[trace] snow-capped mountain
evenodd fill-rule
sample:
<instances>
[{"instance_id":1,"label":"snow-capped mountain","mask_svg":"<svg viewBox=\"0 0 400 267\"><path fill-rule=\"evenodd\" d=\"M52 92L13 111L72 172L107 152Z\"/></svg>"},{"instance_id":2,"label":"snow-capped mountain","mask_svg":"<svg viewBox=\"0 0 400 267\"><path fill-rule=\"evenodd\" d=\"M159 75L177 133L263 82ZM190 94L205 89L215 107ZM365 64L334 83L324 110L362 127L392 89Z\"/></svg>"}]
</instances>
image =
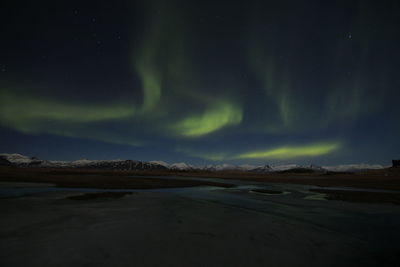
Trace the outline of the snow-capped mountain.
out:
<instances>
[{"instance_id":1,"label":"snow-capped mountain","mask_svg":"<svg viewBox=\"0 0 400 267\"><path fill-rule=\"evenodd\" d=\"M0 158L4 159L11 163L12 165L20 167L42 167L65 168L78 168L101 169L130 170L156 170L167 169L167 167L157 163L143 162L139 161L127 160L92 160L84 159L73 161L53 161L41 160L34 158L18 154L0 154Z\"/></svg>"},{"instance_id":2,"label":"snow-capped mountain","mask_svg":"<svg viewBox=\"0 0 400 267\"><path fill-rule=\"evenodd\" d=\"M259 173L266 173L271 172L274 170L270 167L272 166L267 165L264 165L260 166L256 166L253 168L247 167L247 171Z\"/></svg>"},{"instance_id":3,"label":"snow-capped mountain","mask_svg":"<svg viewBox=\"0 0 400 267\"><path fill-rule=\"evenodd\" d=\"M292 169L300 168L302 167L301 165L293 164L289 164L287 165L273 165L271 166L271 170L275 172L284 171Z\"/></svg>"},{"instance_id":4,"label":"snow-capped mountain","mask_svg":"<svg viewBox=\"0 0 400 267\"><path fill-rule=\"evenodd\" d=\"M163 166L167 168L169 167L169 164L163 161L150 161L149 163L157 164Z\"/></svg>"},{"instance_id":5,"label":"snow-capped mountain","mask_svg":"<svg viewBox=\"0 0 400 267\"><path fill-rule=\"evenodd\" d=\"M242 165L222 164L218 165L207 165L203 167L201 167L202 170L211 171L240 171L257 172L261 173L270 172L271 170L270 166L268 165L263 165L259 166L255 165L247 165L249 164Z\"/></svg>"},{"instance_id":6,"label":"snow-capped mountain","mask_svg":"<svg viewBox=\"0 0 400 267\"><path fill-rule=\"evenodd\" d=\"M381 165L376 164L372 165L368 164L361 163L363 164L349 164L345 165L329 166L323 166L323 169L334 172L355 172L367 170L373 170L387 168L387 165L386 167Z\"/></svg>"},{"instance_id":7,"label":"snow-capped mountain","mask_svg":"<svg viewBox=\"0 0 400 267\"><path fill-rule=\"evenodd\" d=\"M239 166L228 164L213 165L215 164L211 165L207 165L201 168L202 170L213 171L232 171L239 170L240 168Z\"/></svg>"},{"instance_id":8,"label":"snow-capped mountain","mask_svg":"<svg viewBox=\"0 0 400 267\"><path fill-rule=\"evenodd\" d=\"M332 166L300 165L295 164L279 165L239 165L225 164L200 166L196 166L185 163L184 162L169 164L163 161L154 161L146 162L131 160L123 160L119 159L113 160L92 160L84 159L72 161L57 161L41 160L34 157L30 157L19 154L0 154L0 165L11 165L21 167L40 167L63 168L79 168L98 169L121 170L168 170L185 171L192 170L215 171L239 171L259 173L280 172L325 172L329 171L334 172L354 172L366 170L382 169L387 167L381 165L359 164L353 164Z\"/></svg>"},{"instance_id":9,"label":"snow-capped mountain","mask_svg":"<svg viewBox=\"0 0 400 267\"><path fill-rule=\"evenodd\" d=\"M36 160L35 158L26 156L19 154L16 153L12 154L0 154L0 157L12 163L17 164L29 164Z\"/></svg>"},{"instance_id":10,"label":"snow-capped mountain","mask_svg":"<svg viewBox=\"0 0 400 267\"><path fill-rule=\"evenodd\" d=\"M168 166L169 169L174 170L189 170L198 169L195 166L187 164L183 162L179 163L175 163Z\"/></svg>"}]
</instances>

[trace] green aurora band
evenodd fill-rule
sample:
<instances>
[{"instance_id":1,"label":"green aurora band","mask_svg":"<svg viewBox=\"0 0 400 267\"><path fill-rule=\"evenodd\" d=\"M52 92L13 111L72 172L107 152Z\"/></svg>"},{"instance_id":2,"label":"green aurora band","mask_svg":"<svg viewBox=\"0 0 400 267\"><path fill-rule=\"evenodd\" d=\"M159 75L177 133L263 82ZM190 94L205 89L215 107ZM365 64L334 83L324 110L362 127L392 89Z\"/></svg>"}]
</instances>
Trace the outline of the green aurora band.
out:
<instances>
[{"instance_id":1,"label":"green aurora band","mask_svg":"<svg viewBox=\"0 0 400 267\"><path fill-rule=\"evenodd\" d=\"M205 159L213 161L221 161L242 159L251 160L287 160L303 158L307 158L321 156L336 152L340 150L342 146L340 142L319 142L304 145L296 146L295 145L289 146L284 146L263 150L249 151L238 154L233 153L209 152L200 152L195 150L184 148L179 148L175 150L178 152L180 152L192 157Z\"/></svg>"},{"instance_id":2,"label":"green aurora band","mask_svg":"<svg viewBox=\"0 0 400 267\"><path fill-rule=\"evenodd\" d=\"M228 102L219 102L214 108L207 110L202 114L190 116L179 122L173 128L180 134L187 137L198 137L209 134L218 130L226 126L239 124L242 120L242 114L241 110L237 107L233 105Z\"/></svg>"},{"instance_id":3,"label":"green aurora band","mask_svg":"<svg viewBox=\"0 0 400 267\"><path fill-rule=\"evenodd\" d=\"M337 150L341 147L338 143L319 143L317 144L306 145L300 146L285 146L272 149L268 149L263 151L253 151L244 153L236 156L235 158L242 159L290 159L308 157L312 157L325 155Z\"/></svg>"},{"instance_id":4,"label":"green aurora band","mask_svg":"<svg viewBox=\"0 0 400 267\"><path fill-rule=\"evenodd\" d=\"M135 108L129 105L113 104L102 105L84 104L70 104L29 96L19 96L4 91L0 91L0 122L7 122L11 124L23 124L24 122L41 121L48 120L84 123L120 119L132 117L135 113Z\"/></svg>"},{"instance_id":5,"label":"green aurora band","mask_svg":"<svg viewBox=\"0 0 400 267\"><path fill-rule=\"evenodd\" d=\"M0 89L0 125L11 128L24 133L31 134L36 134L47 133L65 137L80 138L96 140L117 144L125 144L133 146L139 146L143 143L136 140L131 137L129 138L105 130L98 124L110 122L122 122L134 116L136 112L134 105L124 104L75 104L59 102L49 99L39 98L27 95L20 96Z\"/></svg>"}]
</instances>

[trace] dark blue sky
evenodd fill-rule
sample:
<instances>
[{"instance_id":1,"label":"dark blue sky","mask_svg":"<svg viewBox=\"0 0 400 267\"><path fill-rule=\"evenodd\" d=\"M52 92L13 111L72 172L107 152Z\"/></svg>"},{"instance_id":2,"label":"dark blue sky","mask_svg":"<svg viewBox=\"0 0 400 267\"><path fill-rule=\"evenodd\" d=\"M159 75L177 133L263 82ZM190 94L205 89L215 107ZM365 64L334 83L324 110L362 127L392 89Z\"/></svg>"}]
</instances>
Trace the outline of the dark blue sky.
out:
<instances>
[{"instance_id":1,"label":"dark blue sky","mask_svg":"<svg viewBox=\"0 0 400 267\"><path fill-rule=\"evenodd\" d=\"M399 123L400 73L399 1L248 1L53 1L28 2L2 1L0 11L1 32L0 61L0 152L25 154L46 159L69 160L82 158L181 161L198 164L227 162L241 164L311 163L329 165L345 163L371 163L390 164L390 159L400 157Z\"/></svg>"}]
</instances>

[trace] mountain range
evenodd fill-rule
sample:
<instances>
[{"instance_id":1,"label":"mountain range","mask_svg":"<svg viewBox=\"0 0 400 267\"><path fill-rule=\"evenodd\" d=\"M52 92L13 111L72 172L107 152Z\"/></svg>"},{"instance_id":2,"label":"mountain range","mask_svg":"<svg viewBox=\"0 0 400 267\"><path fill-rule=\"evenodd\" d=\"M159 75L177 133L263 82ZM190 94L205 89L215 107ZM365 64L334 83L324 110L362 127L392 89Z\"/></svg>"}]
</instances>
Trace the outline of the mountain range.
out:
<instances>
[{"instance_id":1,"label":"mountain range","mask_svg":"<svg viewBox=\"0 0 400 267\"><path fill-rule=\"evenodd\" d=\"M183 162L170 164L162 161L153 161L147 162L132 160L92 160L84 159L72 161L58 161L44 160L19 154L8 154L4 153L0 155L0 165L4 165L20 167L32 167L55 168L80 168L93 169L116 170L164 170L187 171L237 171L261 173L278 172L354 172L375 169L382 169L386 167L381 165L359 164L352 164L332 166L300 165L295 164L279 165L242 165L220 164L200 166L191 165Z\"/></svg>"}]
</instances>

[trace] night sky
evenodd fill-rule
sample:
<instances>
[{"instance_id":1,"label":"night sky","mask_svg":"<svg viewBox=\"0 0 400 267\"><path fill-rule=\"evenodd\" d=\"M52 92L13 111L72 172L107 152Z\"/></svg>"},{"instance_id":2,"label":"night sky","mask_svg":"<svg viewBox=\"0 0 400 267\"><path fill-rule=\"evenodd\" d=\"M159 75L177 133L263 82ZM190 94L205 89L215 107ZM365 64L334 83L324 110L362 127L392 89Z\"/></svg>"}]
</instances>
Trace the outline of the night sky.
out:
<instances>
[{"instance_id":1,"label":"night sky","mask_svg":"<svg viewBox=\"0 0 400 267\"><path fill-rule=\"evenodd\" d=\"M45 159L72 160L81 158L108 159L164 160L170 163L182 161L194 164L224 163L245 164L281 164L288 163L330 165L362 162L389 165L391 158L400 158L400 4L399 0L387 1L250 1L131 1L0 1L0 153L20 153Z\"/></svg>"}]
</instances>

